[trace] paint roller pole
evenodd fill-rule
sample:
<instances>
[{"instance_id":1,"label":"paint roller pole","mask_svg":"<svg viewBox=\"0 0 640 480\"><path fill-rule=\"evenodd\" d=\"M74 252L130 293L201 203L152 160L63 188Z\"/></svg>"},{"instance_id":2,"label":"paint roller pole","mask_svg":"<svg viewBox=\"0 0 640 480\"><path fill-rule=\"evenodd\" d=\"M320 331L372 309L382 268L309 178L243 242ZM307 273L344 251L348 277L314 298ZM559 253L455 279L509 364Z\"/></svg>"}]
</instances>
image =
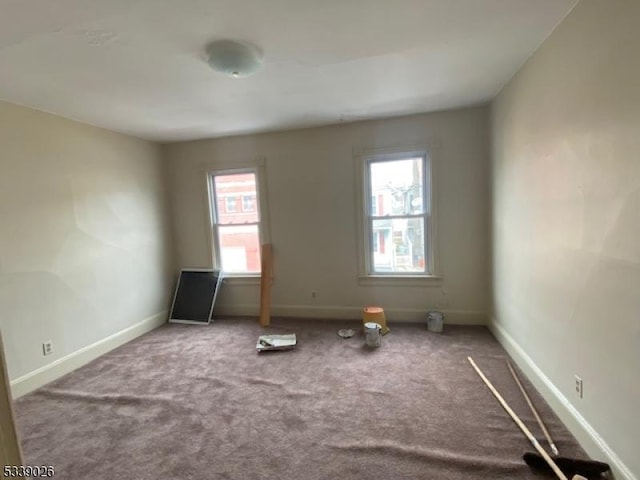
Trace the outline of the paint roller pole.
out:
<instances>
[{"instance_id":1,"label":"paint roller pole","mask_svg":"<svg viewBox=\"0 0 640 480\"><path fill-rule=\"evenodd\" d=\"M534 447L547 463L560 480L568 480L568 479L537 441L533 435L507 403L501 395L495 388L476 364L470 356L468 360L477 373L501 405L514 421L525 435ZM574 475L571 480L587 480L586 478L579 475Z\"/></svg>"},{"instance_id":2,"label":"paint roller pole","mask_svg":"<svg viewBox=\"0 0 640 480\"><path fill-rule=\"evenodd\" d=\"M537 410L533 404L530 398L520 380L511 363L507 359L507 364L514 379L518 386L526 401L544 434L551 449L553 454L557 456L559 452L550 435Z\"/></svg>"}]
</instances>

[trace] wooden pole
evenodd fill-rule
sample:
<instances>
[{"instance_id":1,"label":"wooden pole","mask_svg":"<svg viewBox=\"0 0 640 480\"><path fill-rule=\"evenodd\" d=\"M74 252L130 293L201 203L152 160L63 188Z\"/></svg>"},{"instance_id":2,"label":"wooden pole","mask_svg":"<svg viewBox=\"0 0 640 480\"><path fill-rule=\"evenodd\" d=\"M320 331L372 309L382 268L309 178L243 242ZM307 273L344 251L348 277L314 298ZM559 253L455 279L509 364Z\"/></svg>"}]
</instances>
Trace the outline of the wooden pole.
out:
<instances>
[{"instance_id":1,"label":"wooden pole","mask_svg":"<svg viewBox=\"0 0 640 480\"><path fill-rule=\"evenodd\" d=\"M260 315L259 322L261 326L265 327L270 325L271 288L273 258L272 257L272 244L263 244L261 250L261 272L260 295Z\"/></svg>"},{"instance_id":2,"label":"wooden pole","mask_svg":"<svg viewBox=\"0 0 640 480\"><path fill-rule=\"evenodd\" d=\"M510 361L506 360L511 373L532 412L544 434L554 455L558 455L559 452L537 410L523 386L519 378Z\"/></svg>"},{"instance_id":3,"label":"wooden pole","mask_svg":"<svg viewBox=\"0 0 640 480\"><path fill-rule=\"evenodd\" d=\"M486 385L501 405L514 421L525 435L534 447L547 463L560 480L569 480L559 468L554 461L541 446L534 436L513 410L510 407L501 395L495 388L476 364L470 356L468 360ZM579 475L574 475L571 480L588 480Z\"/></svg>"}]
</instances>

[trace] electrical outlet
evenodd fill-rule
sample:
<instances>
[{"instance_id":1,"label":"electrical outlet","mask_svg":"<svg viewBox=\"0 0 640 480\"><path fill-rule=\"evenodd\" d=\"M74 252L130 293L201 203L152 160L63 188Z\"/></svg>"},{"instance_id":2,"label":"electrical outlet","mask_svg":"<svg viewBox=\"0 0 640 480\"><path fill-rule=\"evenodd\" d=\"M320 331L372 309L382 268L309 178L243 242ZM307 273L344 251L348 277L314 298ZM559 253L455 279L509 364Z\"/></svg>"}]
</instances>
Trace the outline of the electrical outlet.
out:
<instances>
[{"instance_id":1,"label":"electrical outlet","mask_svg":"<svg viewBox=\"0 0 640 480\"><path fill-rule=\"evenodd\" d=\"M53 349L52 342L50 339L49 341L45 341L42 345L43 349L43 355L45 356L49 355L53 353Z\"/></svg>"},{"instance_id":2,"label":"electrical outlet","mask_svg":"<svg viewBox=\"0 0 640 480\"><path fill-rule=\"evenodd\" d=\"M575 383L575 389L576 393L581 400L583 397L583 380L578 375L574 375Z\"/></svg>"}]
</instances>

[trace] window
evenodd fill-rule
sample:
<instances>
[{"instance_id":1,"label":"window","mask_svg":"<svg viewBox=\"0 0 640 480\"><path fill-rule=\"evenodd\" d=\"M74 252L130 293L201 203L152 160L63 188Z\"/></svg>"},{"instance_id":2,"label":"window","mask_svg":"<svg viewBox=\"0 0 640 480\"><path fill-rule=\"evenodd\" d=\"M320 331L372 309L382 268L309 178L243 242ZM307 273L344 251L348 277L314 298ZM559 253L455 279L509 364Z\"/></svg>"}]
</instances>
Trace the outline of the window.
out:
<instances>
[{"instance_id":1,"label":"window","mask_svg":"<svg viewBox=\"0 0 640 480\"><path fill-rule=\"evenodd\" d=\"M243 195L242 198L242 208L243 212L253 212L255 209L255 196L253 195Z\"/></svg>"},{"instance_id":2,"label":"window","mask_svg":"<svg viewBox=\"0 0 640 480\"><path fill-rule=\"evenodd\" d=\"M258 275L261 269L260 248L261 244L264 240L264 231L259 204L255 198L260 198L258 194L258 169L247 169L218 171L209 174L209 185L211 212L212 238L213 242L214 264L226 274L245 275ZM238 211L236 201L239 196L242 200L242 212ZM250 210L246 207L250 205Z\"/></svg>"},{"instance_id":3,"label":"window","mask_svg":"<svg viewBox=\"0 0 640 480\"><path fill-rule=\"evenodd\" d=\"M234 196L227 196L223 197L225 200L225 212L230 213L236 212L236 197Z\"/></svg>"},{"instance_id":4,"label":"window","mask_svg":"<svg viewBox=\"0 0 640 480\"><path fill-rule=\"evenodd\" d=\"M432 210L431 195L431 163L426 151L417 151L364 155L358 158L359 172L361 172L361 228L360 234L361 264L361 277L387 278L410 277L435 277Z\"/></svg>"}]
</instances>

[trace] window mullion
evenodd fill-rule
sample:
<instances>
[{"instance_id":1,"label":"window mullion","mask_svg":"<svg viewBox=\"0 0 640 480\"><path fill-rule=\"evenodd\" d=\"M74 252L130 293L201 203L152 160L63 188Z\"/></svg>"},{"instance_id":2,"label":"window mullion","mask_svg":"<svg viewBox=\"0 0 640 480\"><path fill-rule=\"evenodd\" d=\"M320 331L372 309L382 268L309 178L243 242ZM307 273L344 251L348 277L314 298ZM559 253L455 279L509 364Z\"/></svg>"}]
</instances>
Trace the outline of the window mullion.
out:
<instances>
[{"instance_id":1,"label":"window mullion","mask_svg":"<svg viewBox=\"0 0 640 480\"><path fill-rule=\"evenodd\" d=\"M421 218L425 217L425 213L421 213L419 214L397 215L374 216L370 216L371 220L387 220L402 219Z\"/></svg>"},{"instance_id":2,"label":"window mullion","mask_svg":"<svg viewBox=\"0 0 640 480\"><path fill-rule=\"evenodd\" d=\"M237 227L244 226L253 226L255 225L260 226L260 222L259 221L257 222L253 222L233 223L220 223L216 225L221 226L239 226Z\"/></svg>"}]
</instances>

